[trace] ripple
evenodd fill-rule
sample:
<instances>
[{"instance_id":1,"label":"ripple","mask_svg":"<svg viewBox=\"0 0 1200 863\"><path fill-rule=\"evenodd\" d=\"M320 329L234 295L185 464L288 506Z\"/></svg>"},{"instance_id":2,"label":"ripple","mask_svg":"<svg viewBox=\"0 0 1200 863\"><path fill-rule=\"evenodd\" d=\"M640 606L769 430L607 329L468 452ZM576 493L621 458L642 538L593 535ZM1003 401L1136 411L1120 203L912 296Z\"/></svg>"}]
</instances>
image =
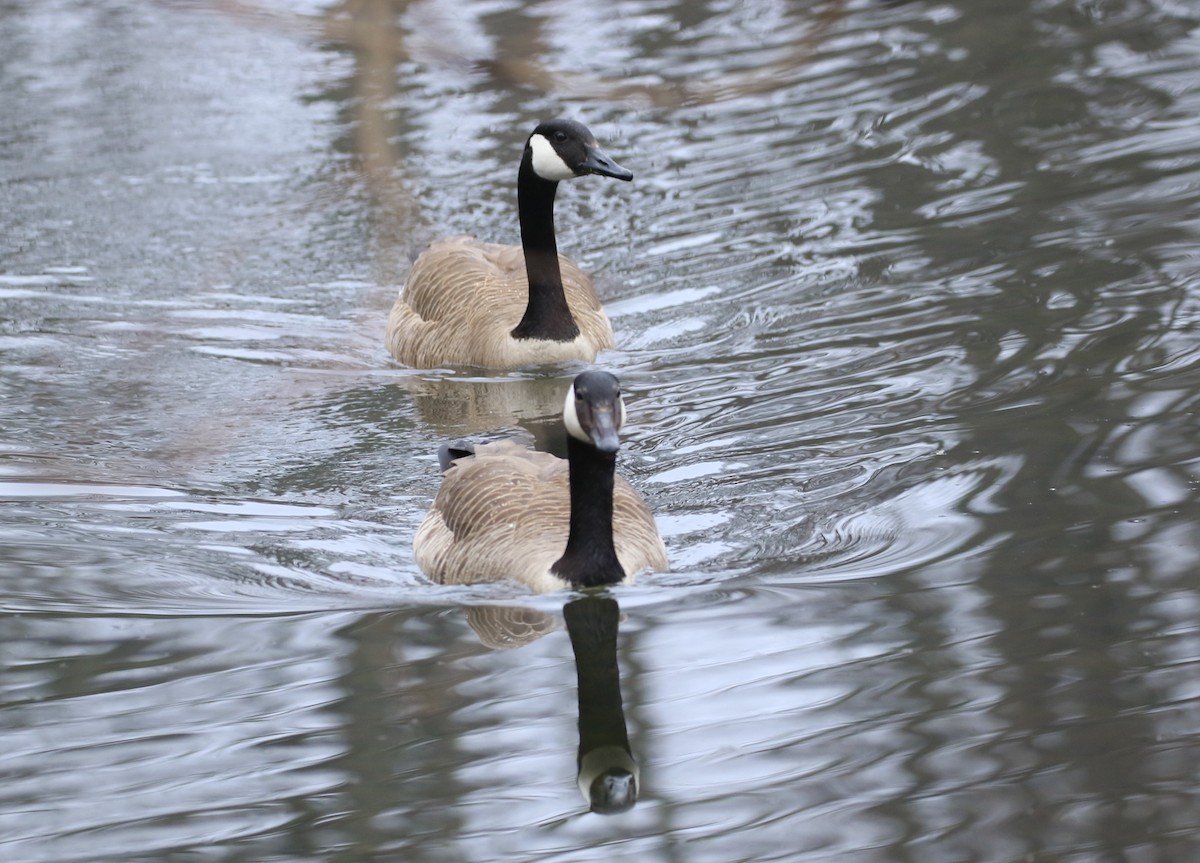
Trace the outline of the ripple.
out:
<instances>
[{"instance_id":1,"label":"ripple","mask_svg":"<svg viewBox=\"0 0 1200 863\"><path fill-rule=\"evenodd\" d=\"M168 489L132 486L43 482L0 482L0 497L13 498L44 498L75 497L133 499L150 499L179 496L182 492Z\"/></svg>"}]
</instances>

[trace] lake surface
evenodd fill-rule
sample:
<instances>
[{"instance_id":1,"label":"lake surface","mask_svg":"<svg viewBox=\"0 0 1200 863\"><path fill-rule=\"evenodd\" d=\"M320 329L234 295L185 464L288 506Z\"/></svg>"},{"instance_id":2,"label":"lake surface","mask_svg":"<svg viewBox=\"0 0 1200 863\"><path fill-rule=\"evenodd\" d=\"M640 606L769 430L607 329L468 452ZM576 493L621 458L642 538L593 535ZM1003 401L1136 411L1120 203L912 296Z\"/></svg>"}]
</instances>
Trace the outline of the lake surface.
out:
<instances>
[{"instance_id":1,"label":"lake surface","mask_svg":"<svg viewBox=\"0 0 1200 863\"><path fill-rule=\"evenodd\" d=\"M683 0L285 3L278 0L8 0L0 8L0 854L13 863L550 860L1076 863L1200 860L1200 118L1200 8L1181 0L695 1ZM446 588L427 582L412 563L411 538L438 487L439 442L521 424L548 440L573 367L499 374L401 369L383 349L383 321L414 253L436 235L464 233L515 243L515 169L525 137L541 118L579 117L636 177L632 185L587 178L559 189L559 247L594 273L619 340L597 363L622 377L630 413L619 469L648 496L668 545L673 569L563 610L572 595L529 597L515 584ZM608 815L590 811L575 774L592 747L636 761L636 805Z\"/></svg>"}]
</instances>

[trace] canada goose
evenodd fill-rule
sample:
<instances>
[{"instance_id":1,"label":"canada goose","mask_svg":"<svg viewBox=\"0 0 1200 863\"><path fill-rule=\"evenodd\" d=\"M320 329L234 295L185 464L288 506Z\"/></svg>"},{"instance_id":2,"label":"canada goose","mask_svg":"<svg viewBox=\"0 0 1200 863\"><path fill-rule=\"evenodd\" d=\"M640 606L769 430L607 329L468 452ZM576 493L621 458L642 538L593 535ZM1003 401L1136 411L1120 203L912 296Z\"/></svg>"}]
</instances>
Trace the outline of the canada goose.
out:
<instances>
[{"instance_id":1,"label":"canada goose","mask_svg":"<svg viewBox=\"0 0 1200 863\"><path fill-rule=\"evenodd\" d=\"M589 371L577 376L567 394L563 411L568 443L568 459L528 449L508 440L479 445L471 451L444 447L440 453L444 478L432 507L414 537L414 556L419 566L434 580L444 583L474 583L516 578L538 592L618 583L641 570L665 570L668 566L665 548L647 504L628 482L615 476L615 463L625 411L618 380L607 372Z\"/></svg>"},{"instance_id":2,"label":"canada goose","mask_svg":"<svg viewBox=\"0 0 1200 863\"><path fill-rule=\"evenodd\" d=\"M576 359L592 362L598 350L613 346L613 332L590 280L577 265L557 253L552 209L558 182L590 174L630 181L633 175L602 152L588 128L575 121L557 120L538 124L526 142L518 174L518 208L522 246L508 246L483 242L466 235L436 241L418 257L389 316L386 338L389 351L399 362L418 369L451 364L506 369L523 365Z\"/></svg>"}]
</instances>

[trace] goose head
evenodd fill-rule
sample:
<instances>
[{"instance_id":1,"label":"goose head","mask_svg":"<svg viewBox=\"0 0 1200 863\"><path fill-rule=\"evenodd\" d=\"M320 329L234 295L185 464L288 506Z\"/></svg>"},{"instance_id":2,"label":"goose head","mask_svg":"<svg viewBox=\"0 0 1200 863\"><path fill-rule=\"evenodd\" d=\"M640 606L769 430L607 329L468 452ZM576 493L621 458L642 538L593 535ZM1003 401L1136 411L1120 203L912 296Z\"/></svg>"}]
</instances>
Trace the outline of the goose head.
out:
<instances>
[{"instance_id":1,"label":"goose head","mask_svg":"<svg viewBox=\"0 0 1200 863\"><path fill-rule=\"evenodd\" d=\"M601 150L591 132L582 124L573 120L559 119L539 124L528 139L525 154L537 176L544 180L555 182L595 174L626 181L632 180L633 174L618 164Z\"/></svg>"},{"instance_id":2,"label":"goose head","mask_svg":"<svg viewBox=\"0 0 1200 863\"><path fill-rule=\"evenodd\" d=\"M563 413L564 423L569 435L603 453L615 454L619 448L619 432L624 423L626 412L618 379L610 373L599 371L587 371L576 377L566 396Z\"/></svg>"}]
</instances>

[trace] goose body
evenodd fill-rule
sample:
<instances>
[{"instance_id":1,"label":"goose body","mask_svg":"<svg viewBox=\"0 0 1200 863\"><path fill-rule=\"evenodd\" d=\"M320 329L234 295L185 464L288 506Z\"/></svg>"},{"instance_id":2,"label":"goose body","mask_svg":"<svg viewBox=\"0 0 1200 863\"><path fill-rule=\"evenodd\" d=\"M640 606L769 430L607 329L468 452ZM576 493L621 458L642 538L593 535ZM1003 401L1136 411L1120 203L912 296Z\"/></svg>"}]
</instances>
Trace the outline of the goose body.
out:
<instances>
[{"instance_id":1,"label":"goose body","mask_svg":"<svg viewBox=\"0 0 1200 863\"><path fill-rule=\"evenodd\" d=\"M443 482L431 509L414 537L414 555L419 566L434 580L450 584L486 582L513 577L538 592L622 582L642 570L667 570L666 550L649 509L641 495L625 480L615 475L617 432L625 415L616 378L604 372L588 372L577 377L567 396L563 415L568 431L568 460L506 441L485 444L445 465Z\"/></svg>"},{"instance_id":2,"label":"goose body","mask_svg":"<svg viewBox=\"0 0 1200 863\"><path fill-rule=\"evenodd\" d=\"M503 369L568 360L593 361L598 351L613 346L612 328L589 277L578 266L558 254L552 213L558 182L593 173L629 181L633 175L604 154L587 128L575 121L559 120L540 124L526 142L518 174L518 205L522 244L510 247L461 236L436 241L418 257L389 316L386 337L389 352L400 362L415 368L461 365Z\"/></svg>"},{"instance_id":3,"label":"goose body","mask_svg":"<svg viewBox=\"0 0 1200 863\"><path fill-rule=\"evenodd\" d=\"M402 295L395 303L388 318L388 349L397 360L412 368L429 368L444 365L464 365L501 369L574 360L593 361L598 351L613 347L613 331L589 277L565 256L558 256L563 292L579 334L569 340L513 338L511 331L527 309L529 293L522 247L487 243L467 235L437 240L415 261Z\"/></svg>"}]
</instances>

